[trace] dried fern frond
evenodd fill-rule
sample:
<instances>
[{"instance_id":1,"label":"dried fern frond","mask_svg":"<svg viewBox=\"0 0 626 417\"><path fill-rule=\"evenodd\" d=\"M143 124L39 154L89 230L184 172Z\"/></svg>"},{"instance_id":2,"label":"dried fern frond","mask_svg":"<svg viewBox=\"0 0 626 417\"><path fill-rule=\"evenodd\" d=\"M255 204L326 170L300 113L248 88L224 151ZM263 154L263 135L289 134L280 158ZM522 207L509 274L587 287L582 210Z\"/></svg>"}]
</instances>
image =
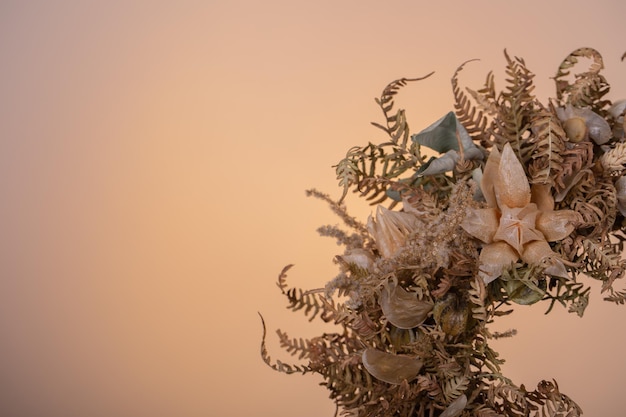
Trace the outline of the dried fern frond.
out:
<instances>
[{"instance_id":1,"label":"dried fern frond","mask_svg":"<svg viewBox=\"0 0 626 417\"><path fill-rule=\"evenodd\" d=\"M594 163L594 146L592 142L587 141L576 143L570 143L562 150L560 155L562 160L559 169L553 178L552 183L556 192L555 197L555 202L560 202L567 198L568 193L573 195L578 194L586 194L595 182L594 174L590 169Z\"/></svg>"},{"instance_id":2,"label":"dried fern frond","mask_svg":"<svg viewBox=\"0 0 626 417\"><path fill-rule=\"evenodd\" d=\"M259 313L260 319L261 317L263 331L261 345L261 356L264 362L271 368L276 371L288 374L299 373L304 374L313 370L310 367L302 365L297 365L287 364L279 360L273 361L272 360L267 350L266 343L266 329L265 322L261 314Z\"/></svg>"},{"instance_id":3,"label":"dried fern frond","mask_svg":"<svg viewBox=\"0 0 626 417\"><path fill-rule=\"evenodd\" d=\"M349 150L345 158L336 165L337 177L343 187L343 194L339 201L341 203L351 187L355 187L355 191L368 200L373 204L380 204L387 198L384 180L394 179L410 170L415 170L421 163L421 158L416 154L417 146L402 147L389 142L378 145L371 143L364 147L354 147Z\"/></svg>"},{"instance_id":4,"label":"dried fern frond","mask_svg":"<svg viewBox=\"0 0 626 417\"><path fill-rule=\"evenodd\" d=\"M476 307L472 308L472 317L480 322L485 323L488 321L489 317L485 305L485 301L487 296L487 292L485 286L484 281L477 276L476 275L470 283L471 288L468 291L469 299Z\"/></svg>"},{"instance_id":5,"label":"dried fern frond","mask_svg":"<svg viewBox=\"0 0 626 417\"><path fill-rule=\"evenodd\" d=\"M402 78L394 81L387 85L379 98L374 99L382 109L386 122L386 126L373 122L372 124L386 132L391 140L377 145L370 143L363 147L354 147L349 150L346 155L335 167L339 184L344 188L339 203L341 203L351 187L356 187L356 191L371 201L371 204L380 204L387 198L385 185L379 179L387 180L396 178L408 170L415 169L422 164L423 158L420 154L418 145L413 142L409 142L409 128L403 109L399 109L395 113L391 113L394 107L394 98L400 88L405 86L409 82L423 80L434 74L432 72L426 76L417 78Z\"/></svg>"},{"instance_id":6,"label":"dried fern frond","mask_svg":"<svg viewBox=\"0 0 626 417\"><path fill-rule=\"evenodd\" d=\"M589 301L590 287L584 285L583 283L570 280L552 278L549 285L544 299L549 300L550 304L545 314L549 314L557 301L563 306L568 308L568 312L575 313L580 317L582 317Z\"/></svg>"},{"instance_id":7,"label":"dried fern frond","mask_svg":"<svg viewBox=\"0 0 626 417\"><path fill-rule=\"evenodd\" d=\"M609 301L615 303L619 305L624 305L626 302L626 291L616 291L612 289L608 290L610 291L609 295L604 298L604 300Z\"/></svg>"},{"instance_id":8,"label":"dried fern frond","mask_svg":"<svg viewBox=\"0 0 626 417\"><path fill-rule=\"evenodd\" d=\"M458 85L458 75L467 63L475 60L469 60L460 65L455 72L451 82L455 101L454 103L455 113L459 121L473 138L480 141L483 146L490 146L491 143L490 134L488 127L489 119L487 115L494 115L497 111L495 89L493 78L493 74L489 72L483 89L476 91L466 88L466 90L478 105L473 105L471 101Z\"/></svg>"},{"instance_id":9,"label":"dried fern frond","mask_svg":"<svg viewBox=\"0 0 626 417\"><path fill-rule=\"evenodd\" d=\"M410 82L423 80L431 76L435 72L431 72L425 76L416 78L403 78L395 80L388 84L384 89L380 97L375 99L376 103L381 107L386 121L386 126L373 122L370 123L386 132L390 137L392 143L402 147L406 147L409 136L409 130L405 115L404 109L398 109L395 114L391 113L395 104L393 100L395 96L401 88L405 86Z\"/></svg>"},{"instance_id":10,"label":"dried fern frond","mask_svg":"<svg viewBox=\"0 0 626 417\"><path fill-rule=\"evenodd\" d=\"M559 66L556 76L554 78L556 85L556 96L561 105L570 104L576 107L590 107L596 112L602 115L606 114L606 106L610 104L610 101L601 99L609 92L610 86L600 72L604 67L603 59L599 52L592 48L579 48L568 55ZM588 70L574 75L575 79L573 84L565 78L570 75L570 70L578 63L580 58L587 58L592 61Z\"/></svg>"},{"instance_id":11,"label":"dried fern frond","mask_svg":"<svg viewBox=\"0 0 626 417\"><path fill-rule=\"evenodd\" d=\"M507 142L511 142L513 149L517 151L518 155L531 124L531 119L535 103L535 98L533 94L534 86L533 82L534 74L526 67L523 59L517 57L511 59L505 49L504 53L507 63L505 71L507 76L505 90L501 92L498 98L498 112L497 116L494 120L494 134L500 149Z\"/></svg>"},{"instance_id":12,"label":"dried fern frond","mask_svg":"<svg viewBox=\"0 0 626 417\"><path fill-rule=\"evenodd\" d=\"M284 267L278 278L277 285L281 291L287 298L289 303L288 308L293 311L297 311L302 310L305 315L309 317L309 321L311 321L321 313L323 317L330 313L326 309L326 305L321 301L322 295L318 293L305 291L299 288L289 288L286 282L287 275L286 272L293 266L292 264Z\"/></svg>"},{"instance_id":13,"label":"dried fern frond","mask_svg":"<svg viewBox=\"0 0 626 417\"><path fill-rule=\"evenodd\" d=\"M530 120L530 128L532 133L520 148L520 157L527 165L531 183L548 184L554 185L554 178L559 177L563 161L562 155L565 151L565 134L554 111L550 111L537 103L535 112Z\"/></svg>"},{"instance_id":14,"label":"dried fern frond","mask_svg":"<svg viewBox=\"0 0 626 417\"><path fill-rule=\"evenodd\" d=\"M289 338L288 334L278 329L277 332L279 339L280 343L280 347L284 349L293 356L298 355L298 359L300 360L304 359L308 356L309 352L310 341L302 338Z\"/></svg>"},{"instance_id":15,"label":"dried fern frond","mask_svg":"<svg viewBox=\"0 0 626 417\"><path fill-rule=\"evenodd\" d=\"M544 380L539 383L536 390L531 392L527 392L526 396L533 410L532 417L578 417L582 415L582 409L566 395L559 392L557 381L550 382Z\"/></svg>"}]
</instances>

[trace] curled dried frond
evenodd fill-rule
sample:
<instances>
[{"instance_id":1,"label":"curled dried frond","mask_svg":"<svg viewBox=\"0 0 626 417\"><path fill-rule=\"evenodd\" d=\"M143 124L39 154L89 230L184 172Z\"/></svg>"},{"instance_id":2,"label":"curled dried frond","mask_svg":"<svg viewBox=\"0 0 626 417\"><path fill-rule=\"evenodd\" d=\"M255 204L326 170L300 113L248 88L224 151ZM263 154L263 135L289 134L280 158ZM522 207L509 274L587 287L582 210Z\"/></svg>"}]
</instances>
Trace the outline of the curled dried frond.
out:
<instances>
[{"instance_id":1,"label":"curled dried frond","mask_svg":"<svg viewBox=\"0 0 626 417\"><path fill-rule=\"evenodd\" d=\"M274 370L280 372L288 374L296 373L300 373L304 374L312 371L310 367L301 365L295 365L287 364L279 360L273 361L269 355L266 346L266 328L265 323L263 317L259 314L261 318L263 331L261 345L261 356L264 362L270 367Z\"/></svg>"},{"instance_id":2,"label":"curled dried frond","mask_svg":"<svg viewBox=\"0 0 626 417\"><path fill-rule=\"evenodd\" d=\"M405 115L404 109L398 109L394 115L391 112L394 106L394 97L402 87L406 86L409 82L423 80L431 76L435 72L431 72L425 76L416 78L403 78L393 81L386 86L383 91L380 98L375 99L376 103L381 107L386 121L386 126L381 125L372 121L373 125L385 131L390 137L393 143L402 147L406 147L409 136L409 130Z\"/></svg>"},{"instance_id":3,"label":"curled dried frond","mask_svg":"<svg viewBox=\"0 0 626 417\"><path fill-rule=\"evenodd\" d=\"M277 284L281 291L287 298L289 303L288 308L293 311L297 311L302 310L306 316L309 316L309 321L312 321L319 314L325 316L330 313L326 309L326 305L321 301L322 295L316 292L311 292L305 291L299 288L289 288L286 282L287 275L286 272L294 265L288 265L280 272Z\"/></svg>"},{"instance_id":4,"label":"curled dried frond","mask_svg":"<svg viewBox=\"0 0 626 417\"><path fill-rule=\"evenodd\" d=\"M591 107L594 111L603 112L603 110L610 102L601 98L609 92L609 86L605 78L599 73L604 67L603 59L599 52L592 48L579 48L568 55L561 64L554 79L556 84L556 97L562 105L569 104L578 107ZM592 61L588 70L574 75L574 83L567 79L570 74L572 68L578 63L580 58L586 58Z\"/></svg>"},{"instance_id":5,"label":"curled dried frond","mask_svg":"<svg viewBox=\"0 0 626 417\"><path fill-rule=\"evenodd\" d=\"M601 156L600 161L602 168L610 175L618 175L622 173L626 167L626 143L617 143L614 148L609 149L606 153Z\"/></svg>"}]
</instances>

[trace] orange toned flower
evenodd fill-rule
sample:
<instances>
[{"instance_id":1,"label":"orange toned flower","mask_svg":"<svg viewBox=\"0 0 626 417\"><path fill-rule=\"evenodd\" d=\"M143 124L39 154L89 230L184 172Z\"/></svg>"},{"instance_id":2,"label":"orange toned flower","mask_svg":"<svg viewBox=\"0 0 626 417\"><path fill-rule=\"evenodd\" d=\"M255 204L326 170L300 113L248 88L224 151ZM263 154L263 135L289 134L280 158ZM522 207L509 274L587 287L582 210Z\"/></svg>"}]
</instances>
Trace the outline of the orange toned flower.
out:
<instances>
[{"instance_id":1,"label":"orange toned flower","mask_svg":"<svg viewBox=\"0 0 626 417\"><path fill-rule=\"evenodd\" d=\"M502 269L519 260L529 264L543 264L545 273L556 276L569 277L561 259L551 248L548 242L558 241L569 235L579 221L579 215L573 210L554 210L554 201L550 193L550 185L535 184L531 187L522 166L508 142L500 154L495 147L487 161L481 182L481 188L488 207L479 209L470 209L465 219L461 225L468 233L484 242L479 259L479 274L487 284L501 275Z\"/></svg>"}]
</instances>

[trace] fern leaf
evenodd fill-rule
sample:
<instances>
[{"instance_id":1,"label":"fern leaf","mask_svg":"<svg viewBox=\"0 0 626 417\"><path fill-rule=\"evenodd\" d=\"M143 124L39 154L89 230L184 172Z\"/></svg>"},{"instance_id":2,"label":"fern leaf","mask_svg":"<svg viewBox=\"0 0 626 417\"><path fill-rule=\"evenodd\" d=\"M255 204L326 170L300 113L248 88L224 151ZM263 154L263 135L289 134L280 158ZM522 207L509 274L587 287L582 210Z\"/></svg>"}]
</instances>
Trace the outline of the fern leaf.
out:
<instances>
[{"instance_id":1,"label":"fern leaf","mask_svg":"<svg viewBox=\"0 0 626 417\"><path fill-rule=\"evenodd\" d=\"M486 297L486 288L483 280L477 274L470 283L471 288L468 292L470 301L477 307L472 308L472 317L477 320L484 323L488 321L488 317L484 302Z\"/></svg>"},{"instance_id":2,"label":"fern leaf","mask_svg":"<svg viewBox=\"0 0 626 417\"><path fill-rule=\"evenodd\" d=\"M386 132L391 140L377 145L371 143L363 147L354 147L349 150L346 155L335 167L338 181L343 190L339 203L343 201L349 189L353 187L372 204L379 204L387 198L386 180L396 178L409 169L413 169L421 163L423 158L419 154L419 146L413 143L409 143L409 129L404 109L399 109L393 114L395 96L401 87L405 86L408 82L422 80L431 76L432 72L426 76L417 78L402 78L389 83L383 91L380 97L375 99L376 103L380 106L385 118L385 125L373 122L372 124Z\"/></svg>"},{"instance_id":3,"label":"fern leaf","mask_svg":"<svg viewBox=\"0 0 626 417\"><path fill-rule=\"evenodd\" d=\"M459 376L447 380L444 385L443 392L444 396L448 402L456 399L462 395L467 389L469 385L470 381L466 376Z\"/></svg>"},{"instance_id":4,"label":"fern leaf","mask_svg":"<svg viewBox=\"0 0 626 417\"><path fill-rule=\"evenodd\" d=\"M432 72L423 77L413 78L403 78L395 80L388 84L383 91L380 98L375 99L376 103L381 107L386 121L386 127L376 123L372 123L387 132L392 140L394 144L406 147L408 136L408 127L404 114L404 110L400 109L394 114L390 113L394 106L393 98L398 92L400 88L405 86L409 82L422 80L431 76L435 72Z\"/></svg>"},{"instance_id":5,"label":"fern leaf","mask_svg":"<svg viewBox=\"0 0 626 417\"><path fill-rule=\"evenodd\" d=\"M490 72L487 77L484 88L476 92L466 87L466 90L478 105L473 105L471 101L458 85L458 76L460 72L466 64L475 60L469 60L460 65L455 72L451 80L455 104L454 102L455 113L459 121L465 128L469 134L484 145L488 145L490 141L489 129L487 129L488 122L488 118L486 114L495 114L497 110L495 99L495 87L493 81L493 74Z\"/></svg>"},{"instance_id":6,"label":"fern leaf","mask_svg":"<svg viewBox=\"0 0 626 417\"><path fill-rule=\"evenodd\" d=\"M321 301L322 296L315 292L306 292L298 288L288 288L286 281L286 272L294 265L286 265L278 276L277 286L281 289L281 291L287 298L289 303L288 308L293 311L303 310L304 314L309 317L309 321L312 321L318 314L322 313L322 316L328 314L325 310L324 304Z\"/></svg>"},{"instance_id":7,"label":"fern leaf","mask_svg":"<svg viewBox=\"0 0 626 417\"><path fill-rule=\"evenodd\" d=\"M611 290L610 294L603 299L607 301L613 302L619 305L624 305L626 302L626 291L619 291Z\"/></svg>"},{"instance_id":8,"label":"fern leaf","mask_svg":"<svg viewBox=\"0 0 626 417\"><path fill-rule=\"evenodd\" d=\"M505 49L504 53L507 63L505 71L508 77L504 80L508 83L505 89L498 97L498 115L495 120L494 126L496 139L502 147L505 142L512 142L513 148L519 153L522 145L523 139L530 126L530 120L533 110L535 98L532 94L534 87L533 82L534 74L527 69L523 60L519 58L511 59Z\"/></svg>"},{"instance_id":9,"label":"fern leaf","mask_svg":"<svg viewBox=\"0 0 626 417\"><path fill-rule=\"evenodd\" d=\"M532 183L549 184L553 185L554 178L559 176L563 160L562 154L565 150L565 133L561 127L559 121L554 112L551 112L539 105L531 119L530 128L532 133L529 138L525 141L520 150L520 156L528 165L529 174Z\"/></svg>"},{"instance_id":10,"label":"fern leaf","mask_svg":"<svg viewBox=\"0 0 626 417\"><path fill-rule=\"evenodd\" d=\"M296 338L290 339L288 335L284 332L279 329L277 331L280 343L280 346L293 356L298 355L298 359L301 360L307 357L309 353L309 346L310 342L302 338Z\"/></svg>"},{"instance_id":11,"label":"fern leaf","mask_svg":"<svg viewBox=\"0 0 626 417\"><path fill-rule=\"evenodd\" d=\"M260 319L261 317L263 331L261 345L261 356L264 362L272 369L276 371L288 374L299 373L305 374L312 371L310 367L301 365L294 365L285 363L279 360L273 361L269 355L266 345L266 328L264 320L261 314L259 313Z\"/></svg>"}]
</instances>

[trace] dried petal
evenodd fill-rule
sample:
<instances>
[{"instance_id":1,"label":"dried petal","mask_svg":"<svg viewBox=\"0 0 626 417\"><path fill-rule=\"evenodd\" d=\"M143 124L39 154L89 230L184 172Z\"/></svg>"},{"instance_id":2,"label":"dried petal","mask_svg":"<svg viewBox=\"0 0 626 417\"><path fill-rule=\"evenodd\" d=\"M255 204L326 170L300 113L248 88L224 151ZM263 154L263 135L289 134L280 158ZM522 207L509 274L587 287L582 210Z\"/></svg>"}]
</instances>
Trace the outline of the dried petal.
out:
<instances>
[{"instance_id":1,"label":"dried petal","mask_svg":"<svg viewBox=\"0 0 626 417\"><path fill-rule=\"evenodd\" d=\"M390 282L389 289L386 287L381 291L380 304L383 313L389 322L395 326L402 329L410 329L415 327L424 322L433 307L433 303L427 300L418 300L415 293L406 291L405 289Z\"/></svg>"},{"instance_id":2,"label":"dried petal","mask_svg":"<svg viewBox=\"0 0 626 417\"><path fill-rule=\"evenodd\" d=\"M498 169L498 176L495 182L495 192L499 207L505 205L509 207L525 207L530 201L530 188L527 177L521 164L514 152L509 143L506 143L503 149Z\"/></svg>"},{"instance_id":3,"label":"dried petal","mask_svg":"<svg viewBox=\"0 0 626 417\"><path fill-rule=\"evenodd\" d=\"M498 169L500 162L501 156L497 148L494 146L487 160L481 180L481 191L489 207L497 207L496 195L495 194L495 183L498 176Z\"/></svg>"},{"instance_id":4,"label":"dried petal","mask_svg":"<svg viewBox=\"0 0 626 417\"><path fill-rule=\"evenodd\" d=\"M507 267L518 260L519 256L513 248L505 242L494 242L482 248L479 259L480 267L479 276L483 279L486 284L490 283L501 275L503 267Z\"/></svg>"},{"instance_id":5,"label":"dried petal","mask_svg":"<svg viewBox=\"0 0 626 417\"><path fill-rule=\"evenodd\" d=\"M580 223L580 215L576 212L572 210L560 210L556 211L550 211L540 212L537 221L537 229L542 232L547 242L554 242L562 239L568 236L574 229L576 224Z\"/></svg>"},{"instance_id":6,"label":"dried petal","mask_svg":"<svg viewBox=\"0 0 626 417\"><path fill-rule=\"evenodd\" d=\"M545 241L535 241L527 244L521 257L523 261L529 264L544 264L544 272L547 274L566 278L570 277L563 263L555 252L553 252L549 244Z\"/></svg>"},{"instance_id":7,"label":"dried petal","mask_svg":"<svg viewBox=\"0 0 626 417\"><path fill-rule=\"evenodd\" d=\"M497 230L499 225L499 214L496 208L488 208L484 209L480 209L470 210L461 224L462 228L471 235L486 243L489 243L493 241L493 237Z\"/></svg>"},{"instance_id":8,"label":"dried petal","mask_svg":"<svg viewBox=\"0 0 626 417\"><path fill-rule=\"evenodd\" d=\"M402 355L397 355L380 351L372 348L367 348L362 355L362 362L367 371L373 376L378 379L391 384L400 384L404 380L411 381L417 376L423 365L423 362L417 359Z\"/></svg>"}]
</instances>

